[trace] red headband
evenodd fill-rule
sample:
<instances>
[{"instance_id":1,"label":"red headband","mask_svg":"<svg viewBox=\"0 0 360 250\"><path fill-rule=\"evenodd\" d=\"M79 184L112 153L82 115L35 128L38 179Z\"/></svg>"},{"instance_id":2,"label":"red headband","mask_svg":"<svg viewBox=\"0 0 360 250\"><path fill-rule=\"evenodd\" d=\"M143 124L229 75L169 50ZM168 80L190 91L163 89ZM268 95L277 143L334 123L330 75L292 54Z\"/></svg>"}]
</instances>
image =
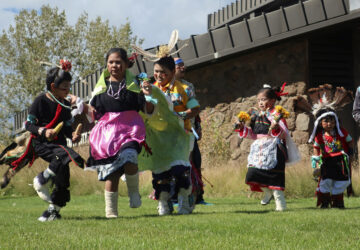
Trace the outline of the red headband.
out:
<instances>
[{"instance_id":1,"label":"red headband","mask_svg":"<svg viewBox=\"0 0 360 250\"><path fill-rule=\"evenodd\" d=\"M130 57L127 59L130 61L135 61L136 57L137 59L138 54L134 52L135 53L132 53Z\"/></svg>"},{"instance_id":2,"label":"red headband","mask_svg":"<svg viewBox=\"0 0 360 250\"><path fill-rule=\"evenodd\" d=\"M283 93L285 92L283 92L285 88L286 84L286 82L284 82L281 88L280 92L275 91L276 96L280 97L286 95L288 95L288 92Z\"/></svg>"},{"instance_id":3,"label":"red headband","mask_svg":"<svg viewBox=\"0 0 360 250\"><path fill-rule=\"evenodd\" d=\"M72 67L71 62L67 60L61 59L60 62L61 69L66 72L69 72L70 71Z\"/></svg>"}]
</instances>

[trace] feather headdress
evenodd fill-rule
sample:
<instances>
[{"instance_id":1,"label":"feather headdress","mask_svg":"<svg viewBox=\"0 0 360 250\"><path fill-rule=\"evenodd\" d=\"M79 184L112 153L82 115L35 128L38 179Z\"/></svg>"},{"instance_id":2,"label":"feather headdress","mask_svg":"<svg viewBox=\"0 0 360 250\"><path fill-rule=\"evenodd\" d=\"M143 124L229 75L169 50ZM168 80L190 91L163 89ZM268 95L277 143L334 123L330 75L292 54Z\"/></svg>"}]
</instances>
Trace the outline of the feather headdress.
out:
<instances>
[{"instance_id":1,"label":"feather headdress","mask_svg":"<svg viewBox=\"0 0 360 250\"><path fill-rule=\"evenodd\" d=\"M185 47L188 45L186 43L179 49L174 52L171 52L174 48L178 40L178 32L177 30L173 30L171 36L167 45L161 45L157 51L156 54L146 51L135 45L131 45L132 48L139 54L143 55L144 59L150 61L155 62L161 59L161 58L173 55L177 53Z\"/></svg>"},{"instance_id":2,"label":"feather headdress","mask_svg":"<svg viewBox=\"0 0 360 250\"><path fill-rule=\"evenodd\" d=\"M352 102L353 98L352 91L347 90L343 87L339 87L333 88L332 84L324 84L316 88L312 88L308 90L308 95L310 102L303 96L298 96L295 101L295 107L304 111L309 112L315 117L314 128L310 137L309 143L314 139L317 128L321 120L327 116L332 116L335 118L337 131L341 137L343 136L340 127L338 118L336 112L351 102Z\"/></svg>"},{"instance_id":3,"label":"feather headdress","mask_svg":"<svg viewBox=\"0 0 360 250\"><path fill-rule=\"evenodd\" d=\"M353 101L353 95L352 91L347 90L343 87L339 87L333 88L332 84L325 84L315 88L310 88L308 91L308 98L304 96L297 96L295 100L295 108L299 109L303 111L311 113L315 116L321 110L326 108L331 109L335 111L339 110L345 106Z\"/></svg>"}]
</instances>

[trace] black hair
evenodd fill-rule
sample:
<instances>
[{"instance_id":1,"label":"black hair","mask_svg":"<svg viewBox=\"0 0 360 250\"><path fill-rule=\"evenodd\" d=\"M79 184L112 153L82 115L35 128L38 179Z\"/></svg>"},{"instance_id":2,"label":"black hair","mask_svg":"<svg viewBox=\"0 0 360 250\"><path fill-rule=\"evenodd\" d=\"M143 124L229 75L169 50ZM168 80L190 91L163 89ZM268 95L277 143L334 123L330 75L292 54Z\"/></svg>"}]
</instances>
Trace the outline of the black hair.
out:
<instances>
[{"instance_id":1,"label":"black hair","mask_svg":"<svg viewBox=\"0 0 360 250\"><path fill-rule=\"evenodd\" d=\"M276 95L276 92L280 92L280 87L275 87L271 88L269 85L269 87L265 87L261 88L258 92L258 94L263 93L264 93L265 97L269 99L274 99L280 101L281 99L281 97Z\"/></svg>"},{"instance_id":2,"label":"black hair","mask_svg":"<svg viewBox=\"0 0 360 250\"><path fill-rule=\"evenodd\" d=\"M316 120L318 117L319 117L323 114L329 112L334 112L335 114L335 110L334 110L330 108L322 108L324 109L320 109L315 115Z\"/></svg>"},{"instance_id":3,"label":"black hair","mask_svg":"<svg viewBox=\"0 0 360 250\"><path fill-rule=\"evenodd\" d=\"M126 50L122 48L111 48L107 53L105 57L105 65L107 65L107 62L110 55L115 53L119 55L122 60L126 63L127 63L129 69L130 68L133 66L134 62L129 60L128 57Z\"/></svg>"},{"instance_id":4,"label":"black hair","mask_svg":"<svg viewBox=\"0 0 360 250\"><path fill-rule=\"evenodd\" d=\"M172 56L168 56L164 57L160 58L161 59L157 61L153 64L155 65L157 64L166 68L170 70L170 71L174 71L175 69L175 64L174 60Z\"/></svg>"},{"instance_id":5,"label":"black hair","mask_svg":"<svg viewBox=\"0 0 360 250\"><path fill-rule=\"evenodd\" d=\"M335 114L335 110L334 110L330 108L322 108L324 109L320 109L315 115L316 120L318 118L323 114L329 112L334 112ZM333 115L329 115L324 117L319 121L317 128L316 133L318 133L323 130L323 128L321 124L322 120L326 118L331 117L336 121L335 117Z\"/></svg>"},{"instance_id":6,"label":"black hair","mask_svg":"<svg viewBox=\"0 0 360 250\"><path fill-rule=\"evenodd\" d=\"M49 69L47 73L46 80L47 90L51 90L51 83L55 83L55 87L58 87L62 82L67 81L71 82L72 78L71 74L68 72L66 72L61 69L57 67L56 67Z\"/></svg>"}]
</instances>

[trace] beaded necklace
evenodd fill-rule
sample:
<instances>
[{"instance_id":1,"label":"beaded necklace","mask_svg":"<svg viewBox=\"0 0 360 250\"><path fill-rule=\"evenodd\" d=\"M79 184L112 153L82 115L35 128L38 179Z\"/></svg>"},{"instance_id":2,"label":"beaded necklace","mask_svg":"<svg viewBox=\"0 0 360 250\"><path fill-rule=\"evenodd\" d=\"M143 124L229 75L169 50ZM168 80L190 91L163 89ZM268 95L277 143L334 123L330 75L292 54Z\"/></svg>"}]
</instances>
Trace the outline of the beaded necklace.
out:
<instances>
[{"instance_id":1,"label":"beaded necklace","mask_svg":"<svg viewBox=\"0 0 360 250\"><path fill-rule=\"evenodd\" d=\"M111 77L109 80L109 87L107 91L107 94L117 100L119 100L120 96L120 93L122 89L126 86L125 83L125 77L119 84L118 91L115 93L114 93L111 82L112 84Z\"/></svg>"}]
</instances>

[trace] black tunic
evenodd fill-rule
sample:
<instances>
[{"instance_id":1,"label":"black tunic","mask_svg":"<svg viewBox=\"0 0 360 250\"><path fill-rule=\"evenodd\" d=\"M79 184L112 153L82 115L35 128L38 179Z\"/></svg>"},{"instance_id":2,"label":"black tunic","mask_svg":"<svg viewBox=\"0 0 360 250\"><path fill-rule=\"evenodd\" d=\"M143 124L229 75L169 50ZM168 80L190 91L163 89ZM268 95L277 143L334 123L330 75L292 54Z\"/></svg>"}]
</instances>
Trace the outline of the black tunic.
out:
<instances>
[{"instance_id":1,"label":"black tunic","mask_svg":"<svg viewBox=\"0 0 360 250\"><path fill-rule=\"evenodd\" d=\"M106 81L107 89L104 93L99 94L93 97L90 104L95 108L97 112L100 117L107 112L120 112L133 110L138 112L140 110L144 111L145 98L143 93L136 93L132 91L126 89L124 85L116 99L109 95L108 92L110 84L108 81ZM111 86L114 94L118 92L120 83L118 82L111 82Z\"/></svg>"},{"instance_id":2,"label":"black tunic","mask_svg":"<svg viewBox=\"0 0 360 250\"><path fill-rule=\"evenodd\" d=\"M64 122L64 126L53 141L48 141L44 136L38 135L38 130L40 127L44 127L54 119L58 105L58 103L51 100L43 93L35 99L29 110L28 120L25 125L26 129L36 136L32 139L32 143L36 155L51 163L56 157L61 160L49 165L55 174L63 166L67 165L70 161L74 161L79 167L83 167L84 161L75 151L67 147L66 137L72 138L72 128L71 126L72 118L70 109L62 107L60 115L58 119L52 128L61 122ZM64 99L64 105L70 106L70 102Z\"/></svg>"},{"instance_id":3,"label":"black tunic","mask_svg":"<svg viewBox=\"0 0 360 250\"><path fill-rule=\"evenodd\" d=\"M58 104L58 103L51 100L47 97L45 93L43 93L36 97L29 110L28 120L25 125L26 130L30 131L33 135L38 135L38 130L40 127L44 127L52 121L55 116ZM62 108L59 118L53 127L53 128L61 122L64 122L64 125L57 136L57 138L54 142L61 145L66 145L66 138L64 137L72 138L72 130L71 123L72 121L71 110L63 107ZM42 142L47 141L46 139L39 136L36 139ZM64 99L64 105L70 106L70 102Z\"/></svg>"}]
</instances>

